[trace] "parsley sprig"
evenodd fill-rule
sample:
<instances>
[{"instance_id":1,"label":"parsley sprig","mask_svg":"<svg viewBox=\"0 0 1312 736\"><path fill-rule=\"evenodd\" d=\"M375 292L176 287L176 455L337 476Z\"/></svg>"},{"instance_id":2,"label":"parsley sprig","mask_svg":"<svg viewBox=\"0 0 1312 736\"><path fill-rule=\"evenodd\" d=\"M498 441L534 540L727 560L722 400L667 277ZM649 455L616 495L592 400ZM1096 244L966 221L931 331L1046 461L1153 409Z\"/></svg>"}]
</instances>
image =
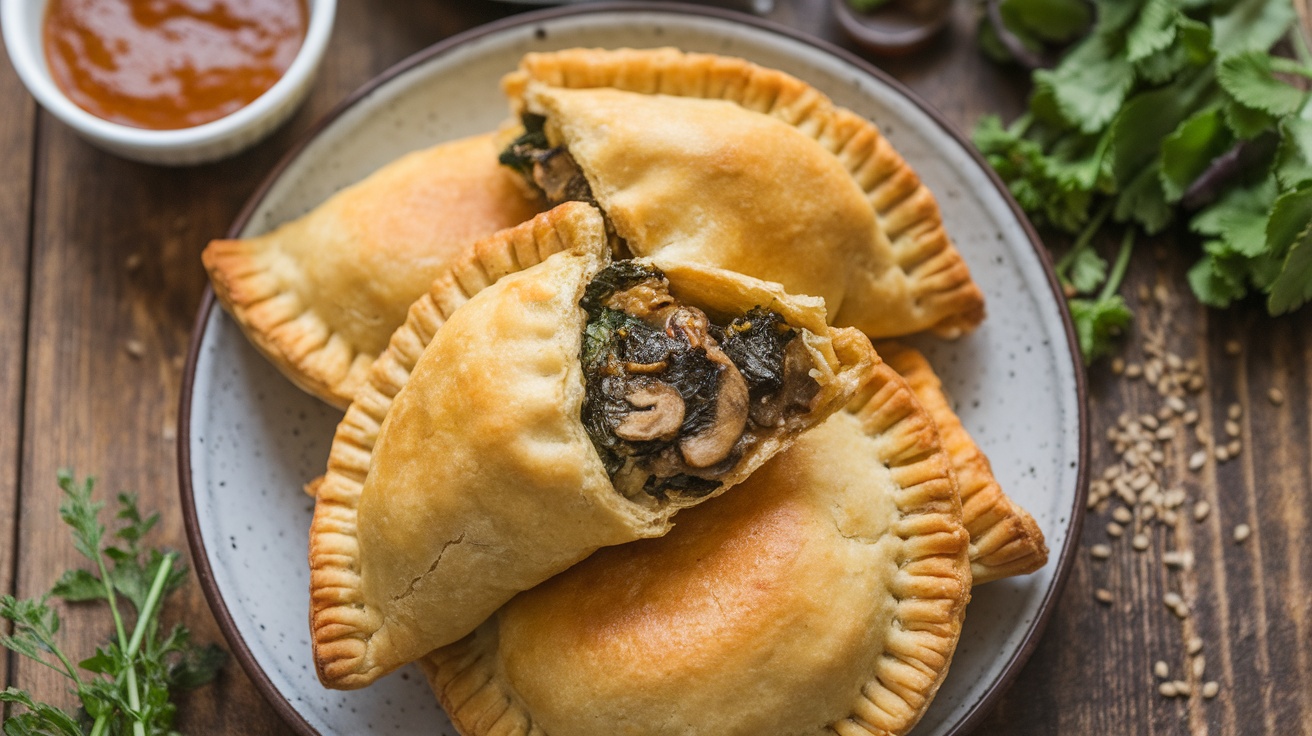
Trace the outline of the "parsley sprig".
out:
<instances>
[{"instance_id":1,"label":"parsley sprig","mask_svg":"<svg viewBox=\"0 0 1312 736\"><path fill-rule=\"evenodd\" d=\"M991 53L1030 62L1043 59L1047 44L1077 40L1053 68L1036 70L1027 112L1007 126L994 115L980 120L974 140L1022 206L1042 226L1076 235L1075 244L1059 264L1087 361L1111 350L1111 337L1130 322L1130 312L1116 292L1120 283L1092 243L1108 221L1153 235L1182 220L1201 242L1201 258L1187 274L1192 290L1203 303L1222 308L1251 293L1263 294L1271 315L1291 311L1312 299L1312 107L1302 79L1312 78L1312 63L1299 35L1288 33L1296 14L1288 0L996 0L989 0L992 22L981 27L981 44ZM1289 34L1298 59L1273 54L1272 49ZM1126 236L1117 260L1121 262L1134 242Z\"/></svg>"},{"instance_id":2,"label":"parsley sprig","mask_svg":"<svg viewBox=\"0 0 1312 736\"><path fill-rule=\"evenodd\" d=\"M158 513L143 517L132 494L118 494L117 527L108 541L100 516L104 503L92 501L93 479L77 483L69 471L59 471L58 482L66 497L59 514L71 529L74 548L91 562L94 569L68 569L44 597L29 599L0 596L0 617L12 621L12 635L0 636L0 645L64 675L83 706L77 715L34 699L27 692L11 687L0 693L0 701L25 708L4 721L5 736L49 735L68 736L132 734L138 736L169 734L176 709L169 696L174 689L192 689L213 680L227 656L216 645L200 646L191 643L189 631L180 624L161 637L159 613L163 600L187 581L187 570L176 553L141 547L142 540L159 521ZM49 602L51 596L71 602L107 601L114 626L114 638L75 665L55 641L61 619ZM135 614L130 630L124 614L129 606Z\"/></svg>"}]
</instances>

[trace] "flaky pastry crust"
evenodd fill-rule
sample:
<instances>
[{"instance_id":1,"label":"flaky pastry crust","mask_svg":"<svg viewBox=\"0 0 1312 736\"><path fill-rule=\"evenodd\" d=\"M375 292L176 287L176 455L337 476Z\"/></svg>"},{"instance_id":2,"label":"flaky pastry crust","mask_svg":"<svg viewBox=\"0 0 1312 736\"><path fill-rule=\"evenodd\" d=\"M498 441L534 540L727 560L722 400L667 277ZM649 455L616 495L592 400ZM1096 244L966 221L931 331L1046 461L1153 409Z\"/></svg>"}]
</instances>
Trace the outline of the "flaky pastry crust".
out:
<instances>
[{"instance_id":1,"label":"flaky pastry crust","mask_svg":"<svg viewBox=\"0 0 1312 736\"><path fill-rule=\"evenodd\" d=\"M897 373L877 363L851 405L778 455L732 492L681 515L675 529L663 537L601 550L572 569L517 597L468 637L420 660L431 685L459 731L466 736L527 734L560 736L629 735L839 734L843 736L904 734L916 724L944 678L959 636L971 584L965 534L948 456L940 447L934 423Z\"/></svg>"},{"instance_id":2,"label":"flaky pastry crust","mask_svg":"<svg viewBox=\"0 0 1312 736\"><path fill-rule=\"evenodd\" d=\"M540 209L540 203L526 196L513 175L497 164L498 139L490 133L442 144L406 155L324 202L312 211L265 234L249 238L212 241L201 255L218 299L256 347L297 386L331 404L345 408L393 332L403 323L408 306L423 294L451 259L475 240L529 219Z\"/></svg>"},{"instance_id":3,"label":"flaky pastry crust","mask_svg":"<svg viewBox=\"0 0 1312 736\"><path fill-rule=\"evenodd\" d=\"M506 76L502 83L516 113L535 108L533 85L575 90L607 88L650 95L721 100L779 119L815 140L841 163L869 201L899 269L907 279L906 295L899 295L915 308L916 318L896 329L880 321L873 296L868 307L837 317L839 310L830 309L837 323L857 327L876 337L894 337L929 328L941 336L954 337L974 329L984 317L984 300L965 263L944 230L939 205L909 165L871 122L835 104L821 92L795 77L736 58L661 48L657 49L574 49L525 55L518 70ZM652 118L615 116L616 124L651 122ZM751 274L756 265L751 259L728 266ZM784 286L797 293L814 293L783 280ZM861 292L859 283L850 289L855 296Z\"/></svg>"},{"instance_id":4,"label":"flaky pastry crust","mask_svg":"<svg viewBox=\"0 0 1312 736\"><path fill-rule=\"evenodd\" d=\"M1046 564L1048 553L1043 534L1031 515L1005 494L993 473L988 458L967 432L947 399L940 380L924 355L909 346L893 341L882 341L876 346L882 358L907 381L921 403L936 421L944 447L951 458L960 491L964 523L971 537L970 556L974 583L979 584L1008 577L1032 573Z\"/></svg>"}]
</instances>

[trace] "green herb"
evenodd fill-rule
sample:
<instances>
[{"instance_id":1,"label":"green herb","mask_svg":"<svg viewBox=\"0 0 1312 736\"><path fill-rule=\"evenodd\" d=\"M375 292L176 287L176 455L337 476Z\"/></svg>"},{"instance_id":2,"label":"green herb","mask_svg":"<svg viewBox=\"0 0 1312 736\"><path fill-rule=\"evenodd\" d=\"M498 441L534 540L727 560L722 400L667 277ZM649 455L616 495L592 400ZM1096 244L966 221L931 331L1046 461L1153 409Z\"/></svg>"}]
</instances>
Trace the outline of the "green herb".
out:
<instances>
[{"instance_id":1,"label":"green herb","mask_svg":"<svg viewBox=\"0 0 1312 736\"><path fill-rule=\"evenodd\" d=\"M1084 0L989 0L989 20L981 28L981 45L995 57L1032 61L1048 51L1047 44L1078 40L1053 69L1037 69L1027 112L1008 126L993 115L980 120L974 139L1019 202L1040 226L1076 235L1075 244L1058 263L1087 361L1110 351L1114 335L1130 323L1131 314L1116 294L1120 281L1092 245L1108 221L1153 235L1182 220L1201 240L1201 258L1190 271L1188 281L1200 301L1221 308L1251 293L1263 294L1272 315L1290 311L1312 299L1312 115L1307 92L1293 80L1312 77L1312 65L1297 33L1292 36L1300 61L1270 53L1287 34L1295 15L1289 0L1094 0L1091 19L1075 10ZM1127 257L1133 240L1125 239L1120 254ZM1064 13L1067 21L1053 25L1051 19Z\"/></svg>"},{"instance_id":2,"label":"green herb","mask_svg":"<svg viewBox=\"0 0 1312 736\"><path fill-rule=\"evenodd\" d=\"M25 709L5 720L3 728L6 736L53 734L72 736L131 733L135 736L170 734L175 711L170 695L173 690L194 688L213 680L227 656L217 647L192 645L188 630L179 625L161 637L158 615L164 598L186 582L187 570L174 553L140 547L143 539L159 520L158 513L142 518L132 494L118 495L117 527L108 541L99 515L104 503L91 501L93 482L89 477L79 485L68 471L59 471L58 482L66 497L60 508L61 519L71 527L74 547L93 564L93 569L66 570L48 594L36 599L20 599L7 595L0 597L0 617L12 621L12 635L0 637L0 645L62 674L83 705L78 715L33 699L27 692L11 687L0 693L0 701L21 706ZM61 624L57 611L47 603L52 595L70 602L106 601L114 624L114 637L92 656L74 664L54 640ZM132 609L131 629L123 603Z\"/></svg>"}]
</instances>

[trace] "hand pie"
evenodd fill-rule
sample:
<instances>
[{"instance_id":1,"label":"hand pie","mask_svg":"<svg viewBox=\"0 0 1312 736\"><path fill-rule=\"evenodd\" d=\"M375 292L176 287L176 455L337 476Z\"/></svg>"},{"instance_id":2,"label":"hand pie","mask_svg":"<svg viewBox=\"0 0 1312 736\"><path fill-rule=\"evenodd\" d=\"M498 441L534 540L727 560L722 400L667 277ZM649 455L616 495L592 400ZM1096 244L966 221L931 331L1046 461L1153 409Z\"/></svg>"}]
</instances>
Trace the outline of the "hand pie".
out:
<instances>
[{"instance_id":1,"label":"hand pie","mask_svg":"<svg viewBox=\"0 0 1312 736\"><path fill-rule=\"evenodd\" d=\"M420 660L432 686L459 731L467 736L532 733L541 736L759 736L904 734L918 721L945 676L960 633L970 586L967 540L946 453L940 449L933 422L894 371L881 364L873 367L850 412L840 412L796 441L730 493L684 513L669 535L601 550L571 569L516 597L467 638Z\"/></svg>"},{"instance_id":2,"label":"hand pie","mask_svg":"<svg viewBox=\"0 0 1312 736\"><path fill-rule=\"evenodd\" d=\"M571 199L597 202L633 254L714 265L783 284L791 292L823 296L834 324L857 327L875 338L930 330L952 337L974 328L983 317L983 297L946 234L934 198L871 123L846 110L796 78L737 59L665 49L612 51L578 49L527 56L503 84L527 131L503 156L554 202Z\"/></svg>"},{"instance_id":3,"label":"hand pie","mask_svg":"<svg viewBox=\"0 0 1312 736\"><path fill-rule=\"evenodd\" d=\"M266 234L246 239L212 241L201 255L219 301L243 329L249 340L297 386L340 408L348 405L369 367L404 320L408 306L424 293L451 258L475 240L528 219L541 208L525 194L514 176L496 164L497 146L492 133L443 144L404 156L327 200L309 213Z\"/></svg>"},{"instance_id":4,"label":"hand pie","mask_svg":"<svg viewBox=\"0 0 1312 736\"><path fill-rule=\"evenodd\" d=\"M848 401L875 357L867 339L854 330L830 330L818 298L788 296L777 286L725 271L676 264L664 271L649 261L611 262L602 217L590 204L569 203L483 241L415 304L337 430L324 483L319 487L310 543L312 630L318 673L329 687L354 688L467 634L511 597L580 561L598 548L666 533L673 512L716 496Z\"/></svg>"},{"instance_id":5,"label":"hand pie","mask_svg":"<svg viewBox=\"0 0 1312 736\"><path fill-rule=\"evenodd\" d=\"M966 431L943 392L941 382L929 363L920 352L897 342L884 341L878 344L879 355L908 382L920 402L936 421L944 449L949 453L957 479L963 511L964 524L971 537L970 554L974 584L1035 572L1046 563L1048 552L1042 532L1033 517L1005 494L993 474L987 457Z\"/></svg>"}]
</instances>

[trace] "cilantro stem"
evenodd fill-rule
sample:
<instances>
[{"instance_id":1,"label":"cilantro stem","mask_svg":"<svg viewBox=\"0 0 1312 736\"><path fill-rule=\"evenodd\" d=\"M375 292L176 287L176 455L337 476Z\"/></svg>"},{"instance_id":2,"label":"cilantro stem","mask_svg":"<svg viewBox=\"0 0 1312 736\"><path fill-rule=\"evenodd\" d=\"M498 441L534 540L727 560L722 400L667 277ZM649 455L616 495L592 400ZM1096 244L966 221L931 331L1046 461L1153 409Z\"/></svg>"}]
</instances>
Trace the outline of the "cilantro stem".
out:
<instances>
[{"instance_id":1,"label":"cilantro stem","mask_svg":"<svg viewBox=\"0 0 1312 736\"><path fill-rule=\"evenodd\" d=\"M1079 235L1072 246L1062 257L1058 262L1055 269L1058 275L1063 281L1067 281L1067 273L1075 259L1081 251L1089 247L1093 237L1112 210L1113 200L1109 199L1094 215Z\"/></svg>"},{"instance_id":2,"label":"cilantro stem","mask_svg":"<svg viewBox=\"0 0 1312 736\"><path fill-rule=\"evenodd\" d=\"M137 654L149 622L153 618L154 610L160 599L164 585L173 568L173 563L177 555L173 551L164 556L161 562L135 626L134 632L126 650L127 656L131 659Z\"/></svg>"},{"instance_id":3,"label":"cilantro stem","mask_svg":"<svg viewBox=\"0 0 1312 736\"><path fill-rule=\"evenodd\" d=\"M1128 227L1125 234L1112 270L1107 280L1097 298L1098 302L1105 301L1118 292L1127 269L1135 238L1135 231L1134 227Z\"/></svg>"}]
</instances>

